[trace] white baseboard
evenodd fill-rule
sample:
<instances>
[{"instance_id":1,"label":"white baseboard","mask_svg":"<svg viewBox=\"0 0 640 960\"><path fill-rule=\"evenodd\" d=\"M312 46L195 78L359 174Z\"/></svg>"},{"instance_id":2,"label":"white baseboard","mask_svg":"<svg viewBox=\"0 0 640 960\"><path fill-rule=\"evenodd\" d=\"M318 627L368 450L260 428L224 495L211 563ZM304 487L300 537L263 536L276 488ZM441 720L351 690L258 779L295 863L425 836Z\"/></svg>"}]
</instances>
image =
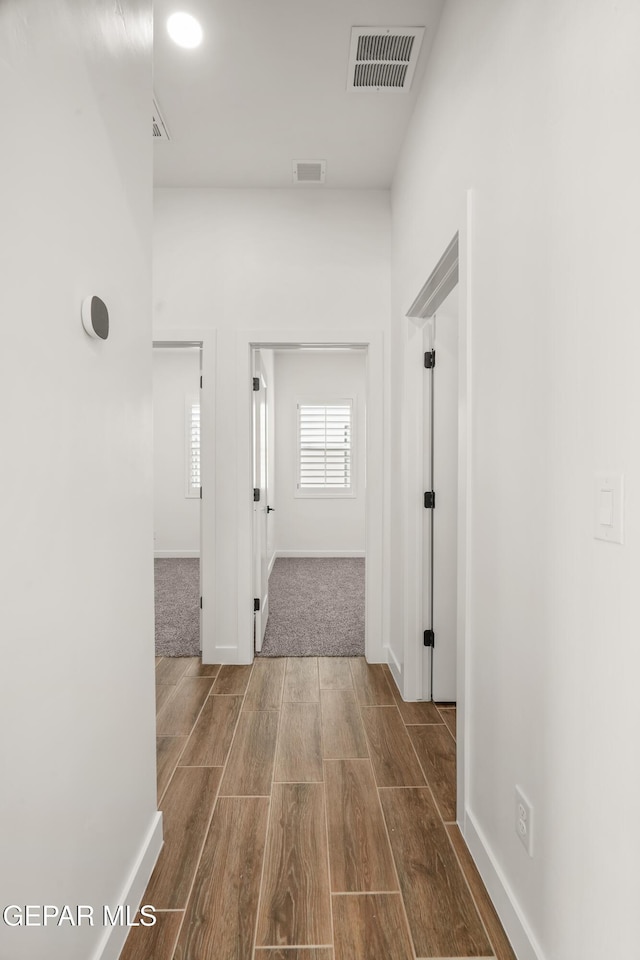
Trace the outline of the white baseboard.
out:
<instances>
[{"instance_id":1,"label":"white baseboard","mask_svg":"<svg viewBox=\"0 0 640 960\"><path fill-rule=\"evenodd\" d=\"M158 559L181 558L193 558L200 559L200 550L191 550L156 550L154 553L154 558Z\"/></svg>"},{"instance_id":2,"label":"white baseboard","mask_svg":"<svg viewBox=\"0 0 640 960\"><path fill-rule=\"evenodd\" d=\"M268 567L268 576L270 576L276 559L278 555L276 550L274 551L269 562Z\"/></svg>"},{"instance_id":3,"label":"white baseboard","mask_svg":"<svg viewBox=\"0 0 640 960\"><path fill-rule=\"evenodd\" d=\"M365 550L278 550L276 553L277 558L365 558Z\"/></svg>"},{"instance_id":4,"label":"white baseboard","mask_svg":"<svg viewBox=\"0 0 640 960\"><path fill-rule=\"evenodd\" d=\"M162 813L158 811L154 816L149 830L117 904L109 905L113 910L120 904L129 904L131 917L137 912L163 844ZM129 931L127 926L116 925L107 928L93 956L93 960L118 960Z\"/></svg>"},{"instance_id":5,"label":"white baseboard","mask_svg":"<svg viewBox=\"0 0 640 960\"><path fill-rule=\"evenodd\" d=\"M484 835L468 808L465 813L464 837L484 883L518 959L519 960L546 960L542 950L528 924L513 892L496 860Z\"/></svg>"},{"instance_id":6,"label":"white baseboard","mask_svg":"<svg viewBox=\"0 0 640 960\"><path fill-rule=\"evenodd\" d=\"M402 691L402 669L400 664L395 655L390 647L384 647L387 657L388 664L397 686L398 691Z\"/></svg>"}]
</instances>

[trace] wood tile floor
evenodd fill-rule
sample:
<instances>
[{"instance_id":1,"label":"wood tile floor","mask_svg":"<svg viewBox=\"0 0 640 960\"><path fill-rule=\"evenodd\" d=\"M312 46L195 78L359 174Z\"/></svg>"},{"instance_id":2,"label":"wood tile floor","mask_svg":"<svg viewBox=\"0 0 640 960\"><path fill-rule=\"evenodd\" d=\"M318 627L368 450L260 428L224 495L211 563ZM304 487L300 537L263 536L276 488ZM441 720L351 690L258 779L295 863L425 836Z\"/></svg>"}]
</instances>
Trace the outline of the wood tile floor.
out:
<instances>
[{"instance_id":1,"label":"wood tile floor","mask_svg":"<svg viewBox=\"0 0 640 960\"><path fill-rule=\"evenodd\" d=\"M164 825L164 846L143 900L158 910L155 927L133 927L120 960L411 960L478 957L516 960L455 822L455 705L403 704L387 666L369 665L362 659L258 659L253 666L204 666L192 659L157 660L158 797Z\"/></svg>"}]
</instances>

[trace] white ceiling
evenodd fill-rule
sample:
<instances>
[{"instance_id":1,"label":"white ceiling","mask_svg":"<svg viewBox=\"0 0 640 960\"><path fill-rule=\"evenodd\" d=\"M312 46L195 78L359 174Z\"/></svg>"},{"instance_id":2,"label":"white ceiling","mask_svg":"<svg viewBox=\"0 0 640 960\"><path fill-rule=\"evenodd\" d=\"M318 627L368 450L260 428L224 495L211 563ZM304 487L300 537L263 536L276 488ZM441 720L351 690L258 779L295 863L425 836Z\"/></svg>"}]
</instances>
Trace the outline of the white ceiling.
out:
<instances>
[{"instance_id":1,"label":"white ceiling","mask_svg":"<svg viewBox=\"0 0 640 960\"><path fill-rule=\"evenodd\" d=\"M154 144L156 186L263 187L290 187L294 189L385 188L390 185L398 154L415 101L444 0L155 0L154 91L172 140ZM346 87L351 26L425 26L426 31L411 91L396 93L348 93ZM165 29L168 15L178 9L194 14L204 27L204 43L195 50L182 50L170 40ZM292 186L293 159L323 159L327 161L326 185Z\"/></svg>"}]
</instances>

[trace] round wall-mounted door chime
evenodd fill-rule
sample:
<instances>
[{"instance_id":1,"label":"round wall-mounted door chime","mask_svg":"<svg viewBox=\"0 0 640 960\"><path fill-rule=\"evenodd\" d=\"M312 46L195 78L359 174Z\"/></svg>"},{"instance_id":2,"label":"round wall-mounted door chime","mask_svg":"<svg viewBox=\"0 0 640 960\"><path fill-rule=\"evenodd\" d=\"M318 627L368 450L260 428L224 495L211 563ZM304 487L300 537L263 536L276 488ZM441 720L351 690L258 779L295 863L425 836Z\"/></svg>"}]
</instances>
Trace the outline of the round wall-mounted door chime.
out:
<instances>
[{"instance_id":1,"label":"round wall-mounted door chime","mask_svg":"<svg viewBox=\"0 0 640 960\"><path fill-rule=\"evenodd\" d=\"M107 307L103 300L97 296L89 296L84 299L82 303L81 314L83 326L87 334L93 338L104 340L108 339L109 331L109 315Z\"/></svg>"}]
</instances>

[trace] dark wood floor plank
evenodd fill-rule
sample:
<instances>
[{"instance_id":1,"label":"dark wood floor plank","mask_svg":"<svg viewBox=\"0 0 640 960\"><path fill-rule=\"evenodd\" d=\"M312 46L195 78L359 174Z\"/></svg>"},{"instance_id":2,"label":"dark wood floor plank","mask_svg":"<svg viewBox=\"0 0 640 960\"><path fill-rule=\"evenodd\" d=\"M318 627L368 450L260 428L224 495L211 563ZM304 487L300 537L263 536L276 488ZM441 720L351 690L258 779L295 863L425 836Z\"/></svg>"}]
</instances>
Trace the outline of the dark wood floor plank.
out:
<instances>
[{"instance_id":1,"label":"dark wood floor plank","mask_svg":"<svg viewBox=\"0 0 640 960\"><path fill-rule=\"evenodd\" d=\"M301 782L321 781L323 778L320 704L311 702L285 702L282 707L274 777L274 781Z\"/></svg>"},{"instance_id":2,"label":"dark wood floor plank","mask_svg":"<svg viewBox=\"0 0 640 960\"><path fill-rule=\"evenodd\" d=\"M380 795L417 957L490 957L492 950L434 802L428 788L380 789Z\"/></svg>"},{"instance_id":3,"label":"dark wood floor plank","mask_svg":"<svg viewBox=\"0 0 640 960\"><path fill-rule=\"evenodd\" d=\"M364 658L351 658L350 665L358 702L362 705L394 705L395 702L382 665L378 664L368 664Z\"/></svg>"},{"instance_id":4,"label":"dark wood floor plank","mask_svg":"<svg viewBox=\"0 0 640 960\"><path fill-rule=\"evenodd\" d=\"M470 888L478 911L484 923L492 945L496 960L518 960L511 946L464 839L457 824L449 824L446 829Z\"/></svg>"},{"instance_id":5,"label":"dark wood floor plank","mask_svg":"<svg viewBox=\"0 0 640 960\"><path fill-rule=\"evenodd\" d=\"M309 657L288 658L287 663L284 687L284 700L295 702L318 702L319 695L318 663L317 658Z\"/></svg>"},{"instance_id":6,"label":"dark wood floor plank","mask_svg":"<svg viewBox=\"0 0 640 960\"><path fill-rule=\"evenodd\" d=\"M442 818L446 822L456 822L456 745L447 727L443 725L411 726L408 730L428 783L432 790Z\"/></svg>"},{"instance_id":7,"label":"dark wood floor plank","mask_svg":"<svg viewBox=\"0 0 640 960\"><path fill-rule=\"evenodd\" d=\"M191 658L175 657L163 657L156 668L156 684L177 684L184 675L191 663Z\"/></svg>"},{"instance_id":8,"label":"dark wood floor plank","mask_svg":"<svg viewBox=\"0 0 640 960\"><path fill-rule=\"evenodd\" d=\"M318 783L294 784L274 784L272 796L256 946L299 946L304 945L331 946L332 938L327 849L325 827L324 786Z\"/></svg>"},{"instance_id":9,"label":"dark wood floor plank","mask_svg":"<svg viewBox=\"0 0 640 960\"><path fill-rule=\"evenodd\" d=\"M212 692L216 695L243 695L246 691L253 665L226 664L221 666L216 678Z\"/></svg>"},{"instance_id":10,"label":"dark wood floor plank","mask_svg":"<svg viewBox=\"0 0 640 960\"><path fill-rule=\"evenodd\" d=\"M207 698L180 761L182 766L223 766L226 761L242 704L242 696L214 696Z\"/></svg>"},{"instance_id":11,"label":"dark wood floor plank","mask_svg":"<svg viewBox=\"0 0 640 960\"><path fill-rule=\"evenodd\" d=\"M334 960L334 956L333 949L329 947L323 948L301 948L278 949L270 948L260 948L255 951L255 960Z\"/></svg>"},{"instance_id":12,"label":"dark wood floor plank","mask_svg":"<svg viewBox=\"0 0 640 960\"><path fill-rule=\"evenodd\" d=\"M335 960L401 960L412 960L413 954L405 917L402 910L401 899L398 894L366 894L358 896L332 896L335 944Z\"/></svg>"},{"instance_id":13,"label":"dark wood floor plank","mask_svg":"<svg viewBox=\"0 0 640 960\"><path fill-rule=\"evenodd\" d=\"M120 960L172 960L175 946L183 916L182 910L174 912L159 912L155 914L156 922L153 926L144 926L132 927L129 933L123 950L120 956ZM137 914L136 921L141 920Z\"/></svg>"},{"instance_id":14,"label":"dark wood floor plank","mask_svg":"<svg viewBox=\"0 0 640 960\"><path fill-rule=\"evenodd\" d=\"M235 738L230 752L220 790L221 796L268 796L271 790L279 717L278 712L242 712L237 725Z\"/></svg>"},{"instance_id":15,"label":"dark wood floor plank","mask_svg":"<svg viewBox=\"0 0 640 960\"><path fill-rule=\"evenodd\" d=\"M187 741L187 737L157 737L156 742L157 796L159 801L172 775Z\"/></svg>"},{"instance_id":16,"label":"dark wood floor plank","mask_svg":"<svg viewBox=\"0 0 640 960\"><path fill-rule=\"evenodd\" d=\"M375 776L379 787L404 786L424 786L425 780L408 735L397 708L381 707L362 707L361 711Z\"/></svg>"},{"instance_id":17,"label":"dark wood floor plank","mask_svg":"<svg viewBox=\"0 0 640 960\"><path fill-rule=\"evenodd\" d=\"M457 740L457 711L455 707L450 708L439 708L439 711L453 738Z\"/></svg>"},{"instance_id":18,"label":"dark wood floor plank","mask_svg":"<svg viewBox=\"0 0 640 960\"><path fill-rule=\"evenodd\" d=\"M205 700L210 692L213 680L206 678L196 678L184 677L179 681L174 695L161 709L157 716L157 726L156 731L158 736L180 736L189 735L196 721Z\"/></svg>"},{"instance_id":19,"label":"dark wood floor plank","mask_svg":"<svg viewBox=\"0 0 640 960\"><path fill-rule=\"evenodd\" d=\"M355 694L352 687L348 689L321 689L321 707L323 754L325 758L361 758L368 757L368 749L359 709L355 699Z\"/></svg>"},{"instance_id":20,"label":"dark wood floor plank","mask_svg":"<svg viewBox=\"0 0 640 960\"><path fill-rule=\"evenodd\" d=\"M153 905L158 909L183 909L186 905L188 896L214 803L221 773L220 768L177 767L162 801L164 844L142 902Z\"/></svg>"},{"instance_id":21,"label":"dark wood floor plank","mask_svg":"<svg viewBox=\"0 0 640 960\"><path fill-rule=\"evenodd\" d=\"M318 658L320 689L353 689L353 682L348 658L336 657L322 657Z\"/></svg>"},{"instance_id":22,"label":"dark wood floor plank","mask_svg":"<svg viewBox=\"0 0 640 960\"><path fill-rule=\"evenodd\" d=\"M191 662L187 670L185 675L189 676L204 677L216 678L220 669L220 664L203 664L199 658L192 658Z\"/></svg>"},{"instance_id":23,"label":"dark wood floor plank","mask_svg":"<svg viewBox=\"0 0 640 960\"><path fill-rule=\"evenodd\" d=\"M255 661L246 694L244 706L245 711L256 711L279 710L281 705L284 676L286 660L279 658L262 658Z\"/></svg>"},{"instance_id":24,"label":"dark wood floor plank","mask_svg":"<svg viewBox=\"0 0 640 960\"><path fill-rule=\"evenodd\" d=\"M174 960L251 960L265 841L269 800L259 798L220 798L216 807L193 886Z\"/></svg>"},{"instance_id":25,"label":"dark wood floor plank","mask_svg":"<svg viewBox=\"0 0 640 960\"><path fill-rule=\"evenodd\" d=\"M331 887L332 892L394 891L398 889L393 860L370 761L366 759L338 759L324 762L326 790L327 818Z\"/></svg>"}]
</instances>

